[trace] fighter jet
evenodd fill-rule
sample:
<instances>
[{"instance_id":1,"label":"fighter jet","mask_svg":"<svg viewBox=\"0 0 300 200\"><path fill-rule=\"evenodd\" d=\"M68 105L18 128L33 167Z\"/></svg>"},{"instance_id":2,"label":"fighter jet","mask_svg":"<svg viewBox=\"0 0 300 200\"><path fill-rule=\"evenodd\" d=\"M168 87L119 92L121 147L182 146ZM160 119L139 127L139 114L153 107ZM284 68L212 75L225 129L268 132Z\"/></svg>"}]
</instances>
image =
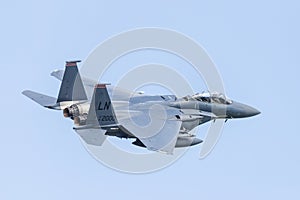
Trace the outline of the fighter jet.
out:
<instances>
[{"instance_id":1,"label":"fighter jet","mask_svg":"<svg viewBox=\"0 0 300 200\"><path fill-rule=\"evenodd\" d=\"M135 140L131 144L153 151L163 152L171 155L176 147L187 147L199 144L203 141L190 133L194 128L209 121L219 119L230 119L251 117L261 113L254 108L230 99L221 93L215 92L204 92L179 98L174 95L147 95L140 92L132 92L103 83L98 84L97 82L80 76L77 65L78 61L66 61L65 70L57 70L51 73L51 75L62 81L57 99L52 97L28 90L23 91L22 93L45 108L57 110L62 110L64 117L69 118L74 121L74 129L78 134L87 144L92 145L101 146L108 136Z\"/></svg>"}]
</instances>

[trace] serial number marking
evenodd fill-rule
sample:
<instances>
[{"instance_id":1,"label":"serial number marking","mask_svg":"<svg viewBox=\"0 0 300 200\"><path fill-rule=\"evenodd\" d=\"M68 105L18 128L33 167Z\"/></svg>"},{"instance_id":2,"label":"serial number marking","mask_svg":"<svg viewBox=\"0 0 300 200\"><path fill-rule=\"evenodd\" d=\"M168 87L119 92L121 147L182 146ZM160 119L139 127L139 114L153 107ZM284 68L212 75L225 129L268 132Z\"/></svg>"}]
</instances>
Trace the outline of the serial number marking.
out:
<instances>
[{"instance_id":1,"label":"serial number marking","mask_svg":"<svg viewBox=\"0 0 300 200\"><path fill-rule=\"evenodd\" d=\"M114 121L114 117L111 115L105 115L103 116L99 116L99 121Z\"/></svg>"}]
</instances>

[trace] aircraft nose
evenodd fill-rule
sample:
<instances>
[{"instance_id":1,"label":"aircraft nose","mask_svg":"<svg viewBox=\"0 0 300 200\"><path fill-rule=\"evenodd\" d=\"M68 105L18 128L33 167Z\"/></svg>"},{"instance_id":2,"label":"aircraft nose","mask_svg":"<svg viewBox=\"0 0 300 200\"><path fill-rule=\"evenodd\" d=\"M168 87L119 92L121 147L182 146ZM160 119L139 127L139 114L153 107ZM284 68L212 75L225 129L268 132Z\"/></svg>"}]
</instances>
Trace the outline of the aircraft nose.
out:
<instances>
[{"instance_id":1,"label":"aircraft nose","mask_svg":"<svg viewBox=\"0 0 300 200\"><path fill-rule=\"evenodd\" d=\"M244 117L249 117L257 115L261 113L261 112L254 108L249 106L247 106L244 112Z\"/></svg>"},{"instance_id":2,"label":"aircraft nose","mask_svg":"<svg viewBox=\"0 0 300 200\"><path fill-rule=\"evenodd\" d=\"M233 109L231 111L229 115L233 118L243 118L250 117L260 114L260 113L261 112L256 109L250 106L236 102L233 105Z\"/></svg>"}]
</instances>

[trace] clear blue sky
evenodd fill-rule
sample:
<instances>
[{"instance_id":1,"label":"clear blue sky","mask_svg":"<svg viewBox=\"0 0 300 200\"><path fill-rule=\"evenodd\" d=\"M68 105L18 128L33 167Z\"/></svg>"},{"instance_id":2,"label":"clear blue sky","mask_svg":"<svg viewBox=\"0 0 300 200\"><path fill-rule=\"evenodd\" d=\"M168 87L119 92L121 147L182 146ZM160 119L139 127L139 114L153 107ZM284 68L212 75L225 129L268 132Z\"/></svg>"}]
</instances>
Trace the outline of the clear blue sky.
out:
<instances>
[{"instance_id":1,"label":"clear blue sky","mask_svg":"<svg viewBox=\"0 0 300 200\"><path fill-rule=\"evenodd\" d=\"M300 98L299 86L300 18L300 6L297 1L186 1L179 3L170 0L102 2L98 1L32 1L7 1L1 3L0 11L1 33L0 41L1 68L2 72L1 85L2 96L1 100L0 181L0 199L158 199L165 198L172 199L299 199L300 180L299 109L298 102ZM225 126L222 137L211 155L203 160L198 160L199 147L195 147L173 165L161 171L142 175L134 175L117 172L100 164L88 154L73 131L71 121L64 119L61 113L43 109L20 94L23 89L31 89L55 96L58 90L59 82L50 77L48 73L57 68L63 68L64 60L77 59L84 59L95 46L110 36L129 29L150 26L174 29L191 37L205 48L216 64L223 78L227 95L232 98L256 107L263 113L259 116L243 120L229 121ZM191 80L199 84L203 80ZM200 92L204 89L199 87Z\"/></svg>"}]
</instances>

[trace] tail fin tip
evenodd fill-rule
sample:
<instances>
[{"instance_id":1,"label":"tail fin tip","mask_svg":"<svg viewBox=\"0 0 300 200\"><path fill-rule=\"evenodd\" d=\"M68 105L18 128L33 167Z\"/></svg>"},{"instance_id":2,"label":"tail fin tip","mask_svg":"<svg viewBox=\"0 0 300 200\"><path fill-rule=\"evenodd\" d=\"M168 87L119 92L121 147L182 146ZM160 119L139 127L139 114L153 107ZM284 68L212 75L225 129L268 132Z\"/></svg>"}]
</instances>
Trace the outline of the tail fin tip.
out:
<instances>
[{"instance_id":1,"label":"tail fin tip","mask_svg":"<svg viewBox=\"0 0 300 200\"><path fill-rule=\"evenodd\" d=\"M77 66L77 63L81 62L81 60L76 60L72 61L66 61L66 67L73 66Z\"/></svg>"}]
</instances>

